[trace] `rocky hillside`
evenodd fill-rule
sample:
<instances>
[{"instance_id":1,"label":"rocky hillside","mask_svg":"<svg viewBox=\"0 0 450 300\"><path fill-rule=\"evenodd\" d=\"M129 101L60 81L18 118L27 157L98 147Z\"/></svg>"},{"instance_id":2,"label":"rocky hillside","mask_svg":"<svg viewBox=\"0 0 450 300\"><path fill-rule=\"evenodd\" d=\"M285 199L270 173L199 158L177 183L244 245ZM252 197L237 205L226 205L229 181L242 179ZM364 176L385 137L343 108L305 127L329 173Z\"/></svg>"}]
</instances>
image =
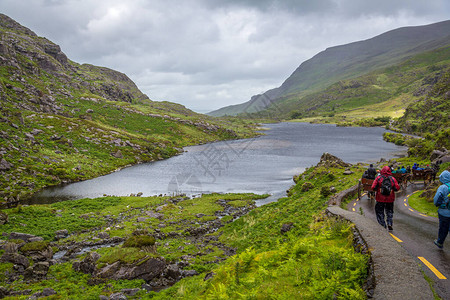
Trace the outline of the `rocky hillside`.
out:
<instances>
[{"instance_id":1,"label":"rocky hillside","mask_svg":"<svg viewBox=\"0 0 450 300\"><path fill-rule=\"evenodd\" d=\"M417 54L442 47L450 43L450 20L439 23L423 26L399 28L385 33L370 39L353 43L329 48L301 64L287 80L279 87L268 91L263 94L254 96L251 100L243 104L225 107L208 114L215 116L232 115L243 113L251 113L263 110L268 107L278 105L283 102L302 98L307 95L321 90L339 81L357 77L378 69L394 65Z\"/></svg>"},{"instance_id":2,"label":"rocky hillside","mask_svg":"<svg viewBox=\"0 0 450 300\"><path fill-rule=\"evenodd\" d=\"M232 121L218 120L195 113L178 104L150 101L125 74L109 69L86 64L80 65L68 59L59 46L27 29L8 17L0 13L0 201L15 201L28 196L45 186L90 178L113 171L127 165L166 158L179 153L183 146L225 139L232 139L252 135L252 128L241 122L237 125Z\"/></svg>"}]
</instances>

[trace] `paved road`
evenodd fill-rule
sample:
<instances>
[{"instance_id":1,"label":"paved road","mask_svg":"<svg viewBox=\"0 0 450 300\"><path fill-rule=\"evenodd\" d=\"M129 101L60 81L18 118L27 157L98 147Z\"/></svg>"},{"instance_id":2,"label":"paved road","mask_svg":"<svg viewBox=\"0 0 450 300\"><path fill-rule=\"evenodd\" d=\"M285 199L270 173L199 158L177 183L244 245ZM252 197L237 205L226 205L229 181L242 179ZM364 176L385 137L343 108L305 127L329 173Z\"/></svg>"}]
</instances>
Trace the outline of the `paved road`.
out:
<instances>
[{"instance_id":1,"label":"paved road","mask_svg":"<svg viewBox=\"0 0 450 300\"><path fill-rule=\"evenodd\" d=\"M434 281L434 286L435 290L442 299L450 299L450 235L446 240L443 251L436 247L433 242L437 237L438 223L437 218L429 217L418 212L409 207L407 200L412 193L423 189L423 184L412 184L407 187L406 191L401 191L397 194L394 209L394 216L392 237L397 240L416 261L421 265L423 270L429 278ZM376 221L374 209L375 200L370 200L366 194L360 200L356 200L348 204L348 209L352 211L361 212L367 217Z\"/></svg>"}]
</instances>

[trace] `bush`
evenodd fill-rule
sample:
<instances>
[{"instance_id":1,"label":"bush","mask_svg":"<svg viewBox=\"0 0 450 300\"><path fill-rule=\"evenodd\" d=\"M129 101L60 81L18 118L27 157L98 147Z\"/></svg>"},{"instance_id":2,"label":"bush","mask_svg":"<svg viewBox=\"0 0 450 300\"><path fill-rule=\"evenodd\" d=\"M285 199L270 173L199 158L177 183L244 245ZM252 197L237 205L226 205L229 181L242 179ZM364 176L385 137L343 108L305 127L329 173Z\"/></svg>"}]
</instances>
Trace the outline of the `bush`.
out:
<instances>
[{"instance_id":1,"label":"bush","mask_svg":"<svg viewBox=\"0 0 450 300\"><path fill-rule=\"evenodd\" d=\"M129 247L140 248L148 246L152 246L154 245L156 241L154 237L146 235L139 235L137 236L132 236L125 241L123 245L123 247Z\"/></svg>"},{"instance_id":2,"label":"bush","mask_svg":"<svg viewBox=\"0 0 450 300\"><path fill-rule=\"evenodd\" d=\"M329 187L327 186L322 186L320 193L320 194L322 197L326 197L330 195L331 193L331 191Z\"/></svg>"},{"instance_id":3,"label":"bush","mask_svg":"<svg viewBox=\"0 0 450 300\"><path fill-rule=\"evenodd\" d=\"M302 186L301 188L301 192L305 192L310 190L314 188L314 185L313 184L309 182L305 182Z\"/></svg>"},{"instance_id":4,"label":"bush","mask_svg":"<svg viewBox=\"0 0 450 300\"><path fill-rule=\"evenodd\" d=\"M37 251L42 251L46 249L48 247L49 243L50 242L44 241L34 241L36 242L31 242L27 243L20 248L20 251L26 253L24 252Z\"/></svg>"}]
</instances>

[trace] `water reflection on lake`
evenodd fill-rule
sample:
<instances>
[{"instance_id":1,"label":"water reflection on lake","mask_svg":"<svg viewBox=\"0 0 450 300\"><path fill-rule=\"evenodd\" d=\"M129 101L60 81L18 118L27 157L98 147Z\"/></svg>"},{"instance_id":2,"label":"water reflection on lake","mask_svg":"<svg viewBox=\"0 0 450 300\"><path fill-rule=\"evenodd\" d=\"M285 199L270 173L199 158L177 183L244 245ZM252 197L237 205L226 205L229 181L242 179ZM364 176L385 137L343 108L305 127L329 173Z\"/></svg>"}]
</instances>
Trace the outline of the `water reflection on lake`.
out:
<instances>
[{"instance_id":1,"label":"water reflection on lake","mask_svg":"<svg viewBox=\"0 0 450 300\"><path fill-rule=\"evenodd\" d=\"M382 135L385 130L381 128L340 127L324 124L292 123L267 124L268 131L264 131L265 135L254 139L227 141L185 148L186 152L181 155L162 161L147 163L126 168L114 173L89 180L58 187L48 188L39 193L32 199L32 203L47 203L88 197L92 198L104 195L127 195L141 193L145 196L178 193L195 194L215 192L223 193L234 192L252 192L260 194L266 193L274 195L258 204L263 204L284 196L287 189L293 184L292 177L318 162L323 152L328 152L339 157L349 163L378 161L381 157L391 158L405 153L406 148L382 141Z\"/></svg>"}]
</instances>

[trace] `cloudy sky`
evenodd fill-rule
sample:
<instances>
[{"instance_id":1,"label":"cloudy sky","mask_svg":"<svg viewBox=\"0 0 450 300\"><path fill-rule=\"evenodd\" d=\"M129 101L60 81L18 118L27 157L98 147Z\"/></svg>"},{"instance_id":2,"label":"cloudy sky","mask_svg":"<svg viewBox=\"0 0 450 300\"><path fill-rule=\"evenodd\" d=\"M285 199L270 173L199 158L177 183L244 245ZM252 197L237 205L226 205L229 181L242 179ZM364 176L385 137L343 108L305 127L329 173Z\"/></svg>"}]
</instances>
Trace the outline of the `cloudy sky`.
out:
<instances>
[{"instance_id":1,"label":"cloudy sky","mask_svg":"<svg viewBox=\"0 0 450 300\"><path fill-rule=\"evenodd\" d=\"M246 102L251 96L278 86L304 61L329 47L366 39L399 27L423 25L450 19L450 1L444 0L235 0L0 0L0 11L37 33L60 45L69 58L79 63L88 63L111 68L125 73L153 100L165 100L179 103L198 112L207 112L224 106Z\"/></svg>"}]
</instances>

